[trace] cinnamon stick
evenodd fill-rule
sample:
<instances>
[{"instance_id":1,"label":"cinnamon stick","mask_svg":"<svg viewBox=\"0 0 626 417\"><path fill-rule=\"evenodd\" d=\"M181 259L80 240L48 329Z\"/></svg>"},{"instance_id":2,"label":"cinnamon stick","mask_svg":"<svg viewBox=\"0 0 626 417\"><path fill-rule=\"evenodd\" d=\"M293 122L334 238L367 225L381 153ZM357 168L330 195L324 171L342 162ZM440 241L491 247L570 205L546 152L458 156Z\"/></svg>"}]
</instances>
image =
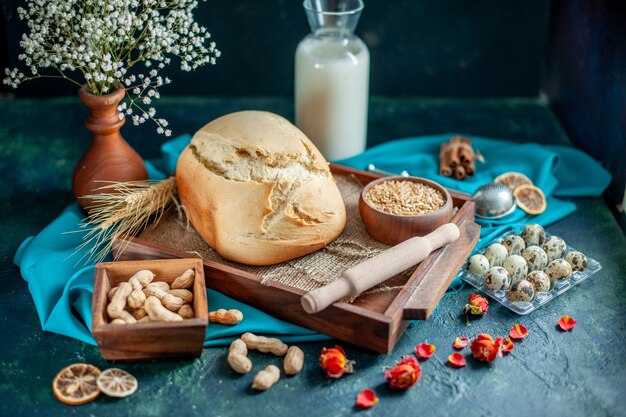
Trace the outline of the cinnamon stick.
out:
<instances>
[{"instance_id":1,"label":"cinnamon stick","mask_svg":"<svg viewBox=\"0 0 626 417\"><path fill-rule=\"evenodd\" d=\"M453 175L453 170L450 166L450 147L449 143L443 142L440 147L439 162L439 171L440 175L449 177Z\"/></svg>"},{"instance_id":2,"label":"cinnamon stick","mask_svg":"<svg viewBox=\"0 0 626 417\"><path fill-rule=\"evenodd\" d=\"M465 166L465 169L467 176L473 176L475 173L475 159L472 159L469 164L470 165Z\"/></svg>"},{"instance_id":3,"label":"cinnamon stick","mask_svg":"<svg viewBox=\"0 0 626 417\"><path fill-rule=\"evenodd\" d=\"M439 171L440 175L454 177L455 179L462 180L469 176L474 175L476 169L475 164L476 159L471 140L467 138L457 135L452 137L449 141L441 144L439 158Z\"/></svg>"},{"instance_id":4,"label":"cinnamon stick","mask_svg":"<svg viewBox=\"0 0 626 417\"><path fill-rule=\"evenodd\" d=\"M469 166L472 161L474 161L475 157L473 149L471 140L467 138L461 137L460 138L459 153L459 157L462 163L465 167Z\"/></svg>"},{"instance_id":5,"label":"cinnamon stick","mask_svg":"<svg viewBox=\"0 0 626 417\"><path fill-rule=\"evenodd\" d=\"M449 145L450 159L449 166L454 169L456 166L461 164L459 153L459 149L461 145L461 136L455 136L450 140Z\"/></svg>"},{"instance_id":6,"label":"cinnamon stick","mask_svg":"<svg viewBox=\"0 0 626 417\"><path fill-rule=\"evenodd\" d=\"M462 165L457 165L454 169L454 177L458 180L462 180L466 178L466 176L467 176L465 167Z\"/></svg>"}]
</instances>

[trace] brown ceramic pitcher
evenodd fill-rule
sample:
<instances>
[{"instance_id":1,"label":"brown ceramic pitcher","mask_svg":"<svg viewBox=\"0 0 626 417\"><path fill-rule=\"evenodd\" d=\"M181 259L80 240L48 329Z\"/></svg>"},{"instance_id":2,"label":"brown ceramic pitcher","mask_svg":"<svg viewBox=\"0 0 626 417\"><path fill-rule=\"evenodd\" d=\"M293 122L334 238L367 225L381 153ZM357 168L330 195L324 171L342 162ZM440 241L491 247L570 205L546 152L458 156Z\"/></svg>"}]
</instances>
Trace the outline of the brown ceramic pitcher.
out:
<instances>
[{"instance_id":1,"label":"brown ceramic pitcher","mask_svg":"<svg viewBox=\"0 0 626 417\"><path fill-rule=\"evenodd\" d=\"M125 94L125 89L119 89L107 95L98 96L90 93L85 85L79 91L79 99L90 109L90 114L85 121L85 125L93 134L90 145L76 165L73 174L73 191L79 205L84 209L88 209L93 204L89 199L81 198L86 195L113 191L110 189L101 189L109 181L121 182L147 180L147 172L143 160L122 137L119 130L125 122L124 118L120 119L117 107Z\"/></svg>"}]
</instances>

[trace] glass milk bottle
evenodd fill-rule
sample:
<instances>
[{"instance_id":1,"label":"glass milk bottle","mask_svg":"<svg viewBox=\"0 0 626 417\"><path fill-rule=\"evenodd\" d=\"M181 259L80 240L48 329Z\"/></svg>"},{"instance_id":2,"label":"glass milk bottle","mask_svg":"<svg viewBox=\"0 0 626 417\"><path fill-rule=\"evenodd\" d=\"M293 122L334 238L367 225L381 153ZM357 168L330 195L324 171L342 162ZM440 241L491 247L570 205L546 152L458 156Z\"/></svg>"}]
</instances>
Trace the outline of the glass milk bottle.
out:
<instances>
[{"instance_id":1,"label":"glass milk bottle","mask_svg":"<svg viewBox=\"0 0 626 417\"><path fill-rule=\"evenodd\" d=\"M336 160L346 158L364 151L366 143L369 78L369 52L367 46L353 33L364 5L362 0L305 0L303 4L312 33L306 36L298 45L295 56L295 103L296 125L309 137L328 160Z\"/></svg>"}]
</instances>

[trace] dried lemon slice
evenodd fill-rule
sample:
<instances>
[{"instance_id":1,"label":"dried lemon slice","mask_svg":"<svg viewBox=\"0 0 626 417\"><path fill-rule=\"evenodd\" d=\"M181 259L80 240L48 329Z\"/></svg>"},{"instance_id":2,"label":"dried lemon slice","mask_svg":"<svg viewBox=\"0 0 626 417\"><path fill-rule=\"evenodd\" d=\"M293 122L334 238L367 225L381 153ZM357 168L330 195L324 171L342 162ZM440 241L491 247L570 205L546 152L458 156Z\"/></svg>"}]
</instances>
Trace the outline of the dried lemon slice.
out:
<instances>
[{"instance_id":1,"label":"dried lemon slice","mask_svg":"<svg viewBox=\"0 0 626 417\"><path fill-rule=\"evenodd\" d=\"M134 393L138 387L138 383L135 377L126 371L116 368L111 368L102 372L100 376L97 379L97 387L106 395L112 397L117 397L119 398L128 396Z\"/></svg>"},{"instance_id":2,"label":"dried lemon slice","mask_svg":"<svg viewBox=\"0 0 626 417\"><path fill-rule=\"evenodd\" d=\"M521 185L514 192L517 201L517 205L528 214L536 215L545 211L547 207L547 204L545 196L541 189L533 185Z\"/></svg>"},{"instance_id":3,"label":"dried lemon slice","mask_svg":"<svg viewBox=\"0 0 626 417\"><path fill-rule=\"evenodd\" d=\"M62 402L67 404L76 405L84 404L93 400L101 393L97 385L97 378L101 375L101 371L93 365L82 363L75 363L61 370L53 380L52 387L54 395Z\"/></svg>"},{"instance_id":4,"label":"dried lemon slice","mask_svg":"<svg viewBox=\"0 0 626 417\"><path fill-rule=\"evenodd\" d=\"M515 191L519 187L523 185L533 185L532 181L526 176L518 172L509 172L502 174L495 178L494 182L503 184L508 187L511 191Z\"/></svg>"}]
</instances>

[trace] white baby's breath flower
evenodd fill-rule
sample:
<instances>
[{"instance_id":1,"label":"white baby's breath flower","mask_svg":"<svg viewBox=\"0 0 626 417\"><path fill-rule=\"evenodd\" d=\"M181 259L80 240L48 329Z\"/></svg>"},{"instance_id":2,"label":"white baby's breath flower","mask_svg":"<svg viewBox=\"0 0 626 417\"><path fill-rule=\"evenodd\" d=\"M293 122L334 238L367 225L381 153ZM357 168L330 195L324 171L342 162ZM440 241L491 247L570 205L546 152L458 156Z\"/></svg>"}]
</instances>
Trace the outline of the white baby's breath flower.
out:
<instances>
[{"instance_id":1,"label":"white baby's breath flower","mask_svg":"<svg viewBox=\"0 0 626 417\"><path fill-rule=\"evenodd\" d=\"M16 69L5 69L4 84L17 88L20 83L31 79L49 76L65 78L79 86L85 82L92 93L98 95L104 94L122 86L127 88L127 102L120 104L119 117L129 116L134 124L140 124L151 118L157 125L157 131L167 136L172 135L164 118L155 119L156 111L152 106L146 111L140 107L160 98L158 87L172 83L168 77L163 78L157 73L172 63L172 57L179 58L181 70L189 71L205 64L213 64L221 54L214 42L208 42L210 35L206 28L195 23L193 13L198 4L197 0L91 0L87 2L76 0L24 0L25 6L16 8L19 19L27 21L28 31L21 38L20 45L23 50L17 57L27 71ZM148 74L137 69L141 62ZM84 79L72 78L81 73ZM135 115L132 111L138 111L142 115Z\"/></svg>"}]
</instances>

